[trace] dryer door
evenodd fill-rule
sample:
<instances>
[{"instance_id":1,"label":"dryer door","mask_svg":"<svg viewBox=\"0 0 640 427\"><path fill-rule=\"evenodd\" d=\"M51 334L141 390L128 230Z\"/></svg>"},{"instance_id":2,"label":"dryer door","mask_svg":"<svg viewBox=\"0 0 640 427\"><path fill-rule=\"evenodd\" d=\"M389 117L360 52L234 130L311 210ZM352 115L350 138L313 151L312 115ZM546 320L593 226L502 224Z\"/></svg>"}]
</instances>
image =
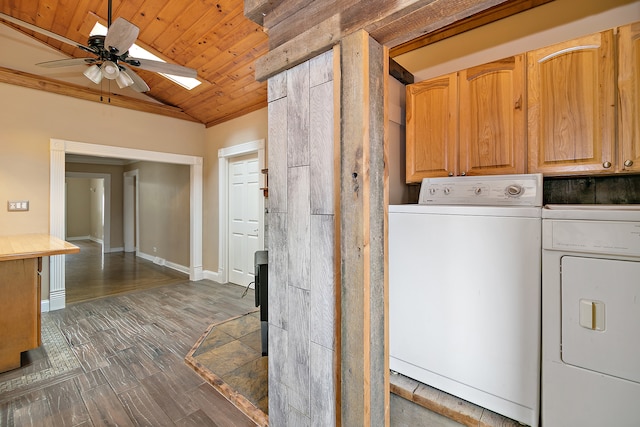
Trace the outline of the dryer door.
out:
<instances>
[{"instance_id":1,"label":"dryer door","mask_svg":"<svg viewBox=\"0 0 640 427\"><path fill-rule=\"evenodd\" d=\"M640 383L640 311L640 262L569 256L564 256L561 261L562 311L562 359L565 363Z\"/></svg>"}]
</instances>

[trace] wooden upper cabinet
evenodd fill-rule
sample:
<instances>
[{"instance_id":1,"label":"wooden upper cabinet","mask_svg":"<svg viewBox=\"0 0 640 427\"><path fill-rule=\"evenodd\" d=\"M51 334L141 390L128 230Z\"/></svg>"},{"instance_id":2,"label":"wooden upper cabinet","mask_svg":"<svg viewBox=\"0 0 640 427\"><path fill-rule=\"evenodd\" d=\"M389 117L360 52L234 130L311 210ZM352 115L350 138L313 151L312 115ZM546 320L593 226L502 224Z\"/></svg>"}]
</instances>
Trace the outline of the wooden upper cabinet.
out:
<instances>
[{"instance_id":1,"label":"wooden upper cabinet","mask_svg":"<svg viewBox=\"0 0 640 427\"><path fill-rule=\"evenodd\" d=\"M618 120L618 170L625 172L640 172L640 21L619 28L618 37L619 37L618 72L619 107Z\"/></svg>"},{"instance_id":2,"label":"wooden upper cabinet","mask_svg":"<svg viewBox=\"0 0 640 427\"><path fill-rule=\"evenodd\" d=\"M419 183L423 178L449 175L455 173L455 165L457 153L457 77L456 72L448 75L406 86L406 183Z\"/></svg>"},{"instance_id":3,"label":"wooden upper cabinet","mask_svg":"<svg viewBox=\"0 0 640 427\"><path fill-rule=\"evenodd\" d=\"M528 62L528 173L542 172L548 175L582 173L610 173L615 171L614 145L615 131L615 97L613 31L606 31L533 51L527 54Z\"/></svg>"},{"instance_id":4,"label":"wooden upper cabinet","mask_svg":"<svg viewBox=\"0 0 640 427\"><path fill-rule=\"evenodd\" d=\"M518 55L467 69L459 72L459 168L458 175L512 174L525 172L525 140L526 130L525 125L524 92L525 86L524 55Z\"/></svg>"}]
</instances>

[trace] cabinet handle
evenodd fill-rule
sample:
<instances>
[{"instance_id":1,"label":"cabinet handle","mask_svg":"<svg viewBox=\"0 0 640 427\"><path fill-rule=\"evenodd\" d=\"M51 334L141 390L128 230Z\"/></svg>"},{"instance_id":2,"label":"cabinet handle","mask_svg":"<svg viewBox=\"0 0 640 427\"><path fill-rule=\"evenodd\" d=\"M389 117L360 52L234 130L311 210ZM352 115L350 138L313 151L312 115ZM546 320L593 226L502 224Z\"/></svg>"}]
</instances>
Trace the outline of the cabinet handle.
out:
<instances>
[{"instance_id":1,"label":"cabinet handle","mask_svg":"<svg viewBox=\"0 0 640 427\"><path fill-rule=\"evenodd\" d=\"M626 161L625 159L624 166L627 167L631 167L633 164L634 163L633 160L629 159L627 159Z\"/></svg>"},{"instance_id":2,"label":"cabinet handle","mask_svg":"<svg viewBox=\"0 0 640 427\"><path fill-rule=\"evenodd\" d=\"M453 172L449 172L448 175L449 177L453 176Z\"/></svg>"},{"instance_id":3,"label":"cabinet handle","mask_svg":"<svg viewBox=\"0 0 640 427\"><path fill-rule=\"evenodd\" d=\"M518 110L520 110L522 107L522 95L520 95L518 99L515 101L514 108Z\"/></svg>"},{"instance_id":4,"label":"cabinet handle","mask_svg":"<svg viewBox=\"0 0 640 427\"><path fill-rule=\"evenodd\" d=\"M603 164L603 166L606 170L607 169L611 167L611 162L607 161L606 160Z\"/></svg>"},{"instance_id":5,"label":"cabinet handle","mask_svg":"<svg viewBox=\"0 0 640 427\"><path fill-rule=\"evenodd\" d=\"M462 176L466 176L466 172L462 172L461 175Z\"/></svg>"}]
</instances>

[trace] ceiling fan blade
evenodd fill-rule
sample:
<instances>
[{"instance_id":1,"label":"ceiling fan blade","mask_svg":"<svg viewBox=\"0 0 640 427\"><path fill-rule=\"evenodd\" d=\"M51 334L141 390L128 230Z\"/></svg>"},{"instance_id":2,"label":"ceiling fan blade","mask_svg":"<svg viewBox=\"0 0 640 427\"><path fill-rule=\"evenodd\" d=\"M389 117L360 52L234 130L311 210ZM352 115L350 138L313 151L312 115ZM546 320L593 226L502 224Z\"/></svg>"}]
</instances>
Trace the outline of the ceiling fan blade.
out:
<instances>
[{"instance_id":1,"label":"ceiling fan blade","mask_svg":"<svg viewBox=\"0 0 640 427\"><path fill-rule=\"evenodd\" d=\"M146 92L150 90L150 89L146 82L133 71L130 68L123 66L126 69L119 72L124 72L132 79L133 83L130 87L138 92Z\"/></svg>"},{"instance_id":2,"label":"ceiling fan blade","mask_svg":"<svg viewBox=\"0 0 640 427\"><path fill-rule=\"evenodd\" d=\"M119 16L108 29L106 37L103 45L112 53L119 55L121 55L128 51L129 49L137 39L139 32L139 28Z\"/></svg>"},{"instance_id":3,"label":"ceiling fan blade","mask_svg":"<svg viewBox=\"0 0 640 427\"><path fill-rule=\"evenodd\" d=\"M20 20L12 17L3 13L0 13L0 19L14 24L56 40L76 47L91 53L95 53L94 51L87 47L83 45L72 40L36 26L32 24Z\"/></svg>"},{"instance_id":4,"label":"ceiling fan blade","mask_svg":"<svg viewBox=\"0 0 640 427\"><path fill-rule=\"evenodd\" d=\"M173 64L157 61L140 58L127 57L126 61L129 65L137 67L144 70L178 76L193 78L197 78L197 70L175 64Z\"/></svg>"},{"instance_id":5,"label":"ceiling fan blade","mask_svg":"<svg viewBox=\"0 0 640 427\"><path fill-rule=\"evenodd\" d=\"M71 58L69 59L65 59L59 60L49 61L38 63L36 65L47 68L52 68L72 66L79 65L90 65L100 61L96 58Z\"/></svg>"}]
</instances>

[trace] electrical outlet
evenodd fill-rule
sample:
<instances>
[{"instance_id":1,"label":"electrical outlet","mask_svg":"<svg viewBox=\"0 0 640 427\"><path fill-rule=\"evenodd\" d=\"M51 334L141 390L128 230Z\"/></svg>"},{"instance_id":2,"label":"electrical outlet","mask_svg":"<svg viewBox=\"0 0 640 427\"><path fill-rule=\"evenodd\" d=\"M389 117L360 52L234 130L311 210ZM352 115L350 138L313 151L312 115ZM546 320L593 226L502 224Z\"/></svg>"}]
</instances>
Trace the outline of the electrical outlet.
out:
<instances>
[{"instance_id":1,"label":"electrical outlet","mask_svg":"<svg viewBox=\"0 0 640 427\"><path fill-rule=\"evenodd\" d=\"M29 211L29 201L8 201L7 204L7 210L10 211Z\"/></svg>"}]
</instances>

